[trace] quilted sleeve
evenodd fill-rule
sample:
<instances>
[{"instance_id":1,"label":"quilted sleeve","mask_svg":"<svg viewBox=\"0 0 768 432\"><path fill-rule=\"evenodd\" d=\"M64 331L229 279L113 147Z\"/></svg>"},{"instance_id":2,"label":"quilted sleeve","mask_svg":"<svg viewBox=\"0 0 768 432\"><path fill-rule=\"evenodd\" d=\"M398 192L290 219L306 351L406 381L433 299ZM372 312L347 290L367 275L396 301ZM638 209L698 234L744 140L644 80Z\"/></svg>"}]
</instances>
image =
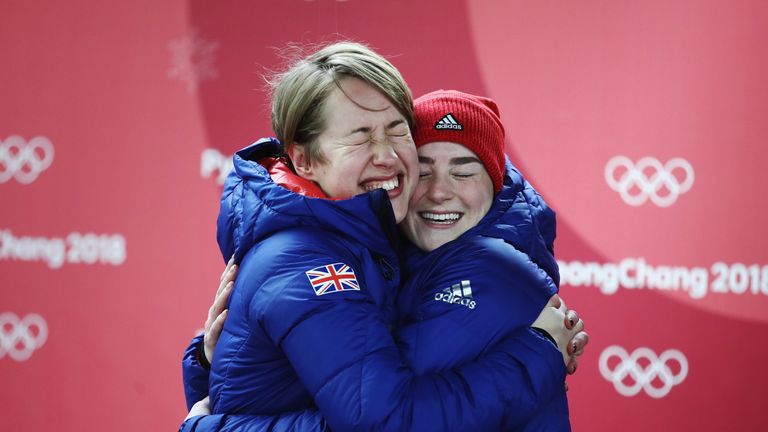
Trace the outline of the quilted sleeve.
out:
<instances>
[{"instance_id":1,"label":"quilted sleeve","mask_svg":"<svg viewBox=\"0 0 768 432\"><path fill-rule=\"evenodd\" d=\"M188 410L197 402L208 396L209 376L209 371L201 365L198 360L198 353L201 347L203 335L197 335L191 342L189 346L185 351L182 360L182 371L185 396Z\"/></svg>"}]
</instances>

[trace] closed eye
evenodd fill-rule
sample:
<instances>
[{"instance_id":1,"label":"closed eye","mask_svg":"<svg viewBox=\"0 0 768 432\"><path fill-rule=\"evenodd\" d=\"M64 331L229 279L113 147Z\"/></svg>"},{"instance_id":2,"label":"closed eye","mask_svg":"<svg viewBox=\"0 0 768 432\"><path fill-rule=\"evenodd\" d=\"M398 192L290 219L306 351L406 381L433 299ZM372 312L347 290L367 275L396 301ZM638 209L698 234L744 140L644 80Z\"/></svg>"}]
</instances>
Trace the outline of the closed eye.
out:
<instances>
[{"instance_id":1,"label":"closed eye","mask_svg":"<svg viewBox=\"0 0 768 432\"><path fill-rule=\"evenodd\" d=\"M387 136L394 137L405 137L410 135L410 131L408 127L406 126L402 126L404 127L400 127L390 130L387 131Z\"/></svg>"},{"instance_id":2,"label":"closed eye","mask_svg":"<svg viewBox=\"0 0 768 432\"><path fill-rule=\"evenodd\" d=\"M385 129L388 136L401 137L406 136L410 134L410 129L407 123L403 119L399 119L389 123Z\"/></svg>"},{"instance_id":3,"label":"closed eye","mask_svg":"<svg viewBox=\"0 0 768 432\"><path fill-rule=\"evenodd\" d=\"M391 132L387 134L388 136L393 137L405 137L409 135L409 133L407 130L406 132L398 133Z\"/></svg>"}]
</instances>

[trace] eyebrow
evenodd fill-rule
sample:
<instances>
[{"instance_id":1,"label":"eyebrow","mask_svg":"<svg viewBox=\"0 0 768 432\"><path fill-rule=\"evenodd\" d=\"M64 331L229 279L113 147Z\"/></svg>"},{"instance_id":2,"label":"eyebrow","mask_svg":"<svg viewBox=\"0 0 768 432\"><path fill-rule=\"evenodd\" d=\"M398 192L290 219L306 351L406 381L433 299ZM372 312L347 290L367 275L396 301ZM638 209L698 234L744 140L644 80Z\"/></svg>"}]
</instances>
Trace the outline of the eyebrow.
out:
<instances>
[{"instance_id":1,"label":"eyebrow","mask_svg":"<svg viewBox=\"0 0 768 432\"><path fill-rule=\"evenodd\" d=\"M463 165L471 163L478 163L483 164L478 158L470 156L464 157L458 157L450 159L449 162L450 165ZM430 165L434 165L435 161L434 159L429 157L419 156L419 163L429 164Z\"/></svg>"},{"instance_id":2,"label":"eyebrow","mask_svg":"<svg viewBox=\"0 0 768 432\"><path fill-rule=\"evenodd\" d=\"M391 122L385 126L385 130L390 130L405 123L405 120L401 119L398 119ZM362 132L363 133L370 133L372 129L371 127L361 127L351 131L348 135L352 135L353 134Z\"/></svg>"}]
</instances>

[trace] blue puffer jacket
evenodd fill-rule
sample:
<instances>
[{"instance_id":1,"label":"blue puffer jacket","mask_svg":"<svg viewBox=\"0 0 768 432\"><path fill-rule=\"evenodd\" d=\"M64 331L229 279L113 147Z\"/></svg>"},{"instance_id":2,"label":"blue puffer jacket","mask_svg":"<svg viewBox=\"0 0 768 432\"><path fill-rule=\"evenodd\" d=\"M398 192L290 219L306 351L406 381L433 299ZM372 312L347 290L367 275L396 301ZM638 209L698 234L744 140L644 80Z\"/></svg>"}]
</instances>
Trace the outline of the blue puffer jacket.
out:
<instances>
[{"instance_id":1,"label":"blue puffer jacket","mask_svg":"<svg viewBox=\"0 0 768 432\"><path fill-rule=\"evenodd\" d=\"M282 417L220 415L192 418L183 425L184 430L321 430L326 426L312 408L316 406L332 430L494 430L525 422L531 414L518 408L540 406L563 388L564 372L561 355L549 342L527 328L554 289L554 285L532 285L523 295L509 289L508 314L521 317L517 328L504 330L508 335L482 357L453 368L417 375L405 362L389 330L394 321L394 297L399 281L399 269L392 245L394 222L386 194L380 190L345 200L336 201L303 197L274 183L257 160L278 154L281 145L273 140L263 140L237 154L234 173L227 179L219 222L219 240L224 258L234 253L241 266L229 306L230 313L216 349L210 381L211 404L215 413L273 415L286 412ZM184 365L188 404L204 397L205 372L194 360L194 346L186 353ZM497 268L481 273L479 285L497 283L504 274ZM527 276L512 275L509 285L526 285ZM495 333L493 321L485 326Z\"/></svg>"}]
</instances>

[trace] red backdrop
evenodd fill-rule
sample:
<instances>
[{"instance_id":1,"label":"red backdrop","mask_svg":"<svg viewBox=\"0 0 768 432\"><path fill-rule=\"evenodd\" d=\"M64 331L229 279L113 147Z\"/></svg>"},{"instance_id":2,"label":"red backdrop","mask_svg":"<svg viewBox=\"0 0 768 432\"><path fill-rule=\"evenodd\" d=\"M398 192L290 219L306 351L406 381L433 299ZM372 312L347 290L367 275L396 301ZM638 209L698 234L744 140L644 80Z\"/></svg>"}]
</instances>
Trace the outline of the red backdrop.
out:
<instances>
[{"instance_id":1,"label":"red backdrop","mask_svg":"<svg viewBox=\"0 0 768 432\"><path fill-rule=\"evenodd\" d=\"M260 73L282 62L272 47L337 39L337 34L367 42L391 58L418 95L437 88L453 88L490 96L498 100L509 135L508 154L560 214L557 248L566 300L584 316L593 339L576 375L569 379L572 420L575 430L766 430L764 417L768 315L768 230L765 223L768 177L763 170L768 138L768 4L758 0L619 1L402 1L326 0L70 2L5 0L0 6L0 382L0 416L5 430L173 430L185 415L180 373L180 353L201 325L223 265L214 240L221 176L233 151L270 132L266 95Z\"/></svg>"}]
</instances>

